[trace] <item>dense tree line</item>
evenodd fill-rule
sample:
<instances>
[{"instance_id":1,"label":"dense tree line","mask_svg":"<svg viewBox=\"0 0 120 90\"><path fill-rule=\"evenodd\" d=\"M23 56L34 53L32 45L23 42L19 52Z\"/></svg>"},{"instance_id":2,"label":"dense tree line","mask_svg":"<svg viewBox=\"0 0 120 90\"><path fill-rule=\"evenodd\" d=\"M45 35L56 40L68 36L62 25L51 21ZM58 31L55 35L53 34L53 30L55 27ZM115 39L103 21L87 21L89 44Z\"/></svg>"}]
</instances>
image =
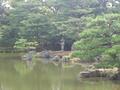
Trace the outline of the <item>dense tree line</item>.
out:
<instances>
[{"instance_id":1,"label":"dense tree line","mask_svg":"<svg viewBox=\"0 0 120 90\"><path fill-rule=\"evenodd\" d=\"M71 46L74 51L72 55L74 57L78 57L82 59L83 60L89 60L93 61L101 59L106 61L106 64L108 64L107 60L112 61L116 61L120 63L120 10L120 0L11 0L2 0L0 3L0 50L13 50L17 49L19 50L23 50L29 47L37 47L37 50L49 49L50 50L60 50L60 42L63 37L65 40L65 50L71 50ZM119 66L118 64L114 63L115 66Z\"/></svg>"},{"instance_id":2,"label":"dense tree line","mask_svg":"<svg viewBox=\"0 0 120 90\"><path fill-rule=\"evenodd\" d=\"M101 62L102 63L96 66L99 67L120 67L120 21L120 12L118 10L120 7L119 1L111 0L107 1L103 4L102 5L101 13L95 17L89 16L83 18L85 21L86 26L85 27L82 32L80 32L79 36L79 40L78 40L74 43L73 47L75 50L72 55L74 57L78 57L82 59L80 60L87 61L96 61L96 60Z\"/></svg>"}]
</instances>

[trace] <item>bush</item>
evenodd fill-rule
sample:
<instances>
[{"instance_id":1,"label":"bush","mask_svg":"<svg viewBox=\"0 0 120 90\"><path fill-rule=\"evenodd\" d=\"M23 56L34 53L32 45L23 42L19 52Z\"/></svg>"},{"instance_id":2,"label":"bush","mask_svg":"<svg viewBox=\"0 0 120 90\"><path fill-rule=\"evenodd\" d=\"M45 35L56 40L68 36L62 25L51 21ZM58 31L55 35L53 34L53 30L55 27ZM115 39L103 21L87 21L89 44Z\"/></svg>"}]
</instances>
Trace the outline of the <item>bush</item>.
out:
<instances>
[{"instance_id":1,"label":"bush","mask_svg":"<svg viewBox=\"0 0 120 90\"><path fill-rule=\"evenodd\" d=\"M88 57L90 57L88 54L87 58L85 57L84 56L81 51L74 51L71 53L71 57L74 58L80 58L81 62L94 62L96 60Z\"/></svg>"},{"instance_id":2,"label":"bush","mask_svg":"<svg viewBox=\"0 0 120 90\"><path fill-rule=\"evenodd\" d=\"M71 53L71 57L75 57L80 58L80 51L74 51Z\"/></svg>"},{"instance_id":3,"label":"bush","mask_svg":"<svg viewBox=\"0 0 120 90\"><path fill-rule=\"evenodd\" d=\"M100 64L96 65L97 68L109 68L116 67L120 68L120 46L118 45L114 45L113 47L105 51L105 53L103 53Z\"/></svg>"}]
</instances>

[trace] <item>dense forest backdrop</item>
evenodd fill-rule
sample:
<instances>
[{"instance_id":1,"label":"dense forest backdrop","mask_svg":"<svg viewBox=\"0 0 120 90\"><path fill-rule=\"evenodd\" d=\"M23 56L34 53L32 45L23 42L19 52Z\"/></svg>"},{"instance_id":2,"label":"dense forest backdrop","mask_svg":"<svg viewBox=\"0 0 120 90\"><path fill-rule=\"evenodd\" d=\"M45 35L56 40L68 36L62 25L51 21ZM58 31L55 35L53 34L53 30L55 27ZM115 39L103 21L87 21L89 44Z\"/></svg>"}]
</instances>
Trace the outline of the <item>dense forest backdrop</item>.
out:
<instances>
[{"instance_id":1,"label":"dense forest backdrop","mask_svg":"<svg viewBox=\"0 0 120 90\"><path fill-rule=\"evenodd\" d=\"M79 57L83 60L93 60L101 58L106 59L106 58L112 61L112 59L117 60L119 60L119 64L120 62L120 0L1 0L0 3L0 49L1 51L10 50L23 50L30 46L33 47L37 47L37 50L40 51L45 49L52 50L60 50L60 43L62 38L66 39L65 40L65 50L74 50L73 57Z\"/></svg>"}]
</instances>

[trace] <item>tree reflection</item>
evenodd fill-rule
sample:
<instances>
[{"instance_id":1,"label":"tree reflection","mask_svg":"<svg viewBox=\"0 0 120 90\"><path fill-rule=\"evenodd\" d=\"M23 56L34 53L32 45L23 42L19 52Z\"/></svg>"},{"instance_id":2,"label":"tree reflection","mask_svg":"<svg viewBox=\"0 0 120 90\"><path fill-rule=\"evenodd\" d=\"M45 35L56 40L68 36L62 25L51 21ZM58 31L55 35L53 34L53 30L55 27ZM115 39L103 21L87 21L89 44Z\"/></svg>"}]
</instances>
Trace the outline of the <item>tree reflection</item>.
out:
<instances>
[{"instance_id":1,"label":"tree reflection","mask_svg":"<svg viewBox=\"0 0 120 90\"><path fill-rule=\"evenodd\" d=\"M36 62L25 60L27 61L22 61L18 63L17 62L14 66L16 71L21 75L25 75L29 73L33 70L35 63Z\"/></svg>"}]
</instances>

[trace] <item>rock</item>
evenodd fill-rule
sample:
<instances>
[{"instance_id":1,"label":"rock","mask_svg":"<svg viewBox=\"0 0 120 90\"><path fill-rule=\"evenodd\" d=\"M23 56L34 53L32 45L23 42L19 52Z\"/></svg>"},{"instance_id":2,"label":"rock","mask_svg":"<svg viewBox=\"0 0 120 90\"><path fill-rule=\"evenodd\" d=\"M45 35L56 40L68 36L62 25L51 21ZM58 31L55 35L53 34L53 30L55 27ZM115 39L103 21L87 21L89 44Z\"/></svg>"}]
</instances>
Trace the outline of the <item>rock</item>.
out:
<instances>
[{"instance_id":1,"label":"rock","mask_svg":"<svg viewBox=\"0 0 120 90\"><path fill-rule=\"evenodd\" d=\"M36 53L35 57L38 58L42 57L41 56L41 53L39 52L37 53Z\"/></svg>"},{"instance_id":2,"label":"rock","mask_svg":"<svg viewBox=\"0 0 120 90\"><path fill-rule=\"evenodd\" d=\"M97 70L89 70L91 71L86 71L80 72L80 77L84 78L97 77L107 77L107 74L101 71Z\"/></svg>"},{"instance_id":3,"label":"rock","mask_svg":"<svg viewBox=\"0 0 120 90\"><path fill-rule=\"evenodd\" d=\"M33 53L32 55L33 52L29 51L31 52L29 52L22 56L22 60L27 60L31 61L33 57Z\"/></svg>"},{"instance_id":4,"label":"rock","mask_svg":"<svg viewBox=\"0 0 120 90\"><path fill-rule=\"evenodd\" d=\"M118 68L106 69L102 69L104 68L100 69L96 69L102 72L111 73L115 74L116 73L118 72Z\"/></svg>"},{"instance_id":5,"label":"rock","mask_svg":"<svg viewBox=\"0 0 120 90\"><path fill-rule=\"evenodd\" d=\"M114 68L110 69L95 69L81 72L80 71L79 78L88 78L101 77L112 80L120 80L120 71L119 73L118 68Z\"/></svg>"},{"instance_id":6,"label":"rock","mask_svg":"<svg viewBox=\"0 0 120 90\"><path fill-rule=\"evenodd\" d=\"M50 55L48 51L47 50L42 52L41 53L42 57L45 58L50 58Z\"/></svg>"},{"instance_id":7,"label":"rock","mask_svg":"<svg viewBox=\"0 0 120 90\"><path fill-rule=\"evenodd\" d=\"M99 69L91 70L80 72L79 77L85 78L98 77L103 77L107 79L114 80L120 80L120 73L118 73L118 68L115 68L111 69Z\"/></svg>"},{"instance_id":8,"label":"rock","mask_svg":"<svg viewBox=\"0 0 120 90\"><path fill-rule=\"evenodd\" d=\"M110 80L120 80L120 73L115 73L117 74L113 74L110 78Z\"/></svg>"},{"instance_id":9,"label":"rock","mask_svg":"<svg viewBox=\"0 0 120 90\"><path fill-rule=\"evenodd\" d=\"M61 60L60 56L53 56L55 57L51 58L52 61L59 62Z\"/></svg>"},{"instance_id":10,"label":"rock","mask_svg":"<svg viewBox=\"0 0 120 90\"><path fill-rule=\"evenodd\" d=\"M77 63L81 62L80 61L80 58L74 58L70 59L70 60L72 64Z\"/></svg>"},{"instance_id":11,"label":"rock","mask_svg":"<svg viewBox=\"0 0 120 90\"><path fill-rule=\"evenodd\" d=\"M38 53L36 53L35 57L38 58L51 58L53 56L51 56L49 51L46 50Z\"/></svg>"},{"instance_id":12,"label":"rock","mask_svg":"<svg viewBox=\"0 0 120 90\"><path fill-rule=\"evenodd\" d=\"M84 78L82 77L86 78L90 77L90 72L88 71L82 71L84 72L80 72L80 77L81 77Z\"/></svg>"},{"instance_id":13,"label":"rock","mask_svg":"<svg viewBox=\"0 0 120 90\"><path fill-rule=\"evenodd\" d=\"M98 71L82 71L84 72L80 72L80 76L84 78L95 77L96 77L100 76L100 72Z\"/></svg>"}]
</instances>

